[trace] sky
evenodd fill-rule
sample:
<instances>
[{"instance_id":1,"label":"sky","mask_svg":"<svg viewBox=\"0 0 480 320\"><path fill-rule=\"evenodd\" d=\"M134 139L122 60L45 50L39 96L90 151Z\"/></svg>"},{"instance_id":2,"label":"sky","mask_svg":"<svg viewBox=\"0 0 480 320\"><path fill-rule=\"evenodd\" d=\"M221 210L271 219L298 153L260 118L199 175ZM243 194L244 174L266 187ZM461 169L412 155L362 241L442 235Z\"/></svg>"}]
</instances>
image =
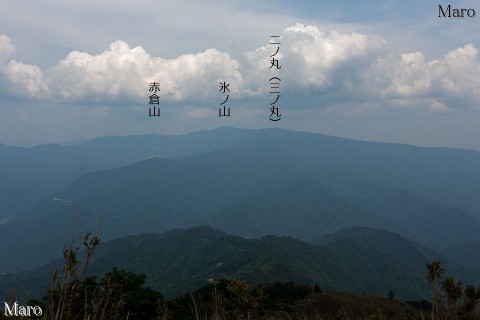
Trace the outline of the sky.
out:
<instances>
[{"instance_id":1,"label":"sky","mask_svg":"<svg viewBox=\"0 0 480 320\"><path fill-rule=\"evenodd\" d=\"M429 0L301 1L270 0L204 1L46 0L0 0L0 143L22 146L29 146L46 143L70 143L108 135L127 135L153 133L180 134L226 126L246 128L279 128L315 132L361 140L403 143L432 147L442 146L480 150L480 17L439 18L438 2ZM460 0L452 4L452 8L474 9L480 15L480 1ZM159 83L159 105L149 105L151 82ZM282 114L279 121L270 121L272 105ZM161 117L148 117L148 111L154 106L161 109ZM230 109L230 117L219 117L218 110L224 106ZM279 78L279 88L272 91L271 77ZM220 84L226 82L230 91L222 92ZM280 70L270 62L276 59Z\"/></svg>"}]
</instances>

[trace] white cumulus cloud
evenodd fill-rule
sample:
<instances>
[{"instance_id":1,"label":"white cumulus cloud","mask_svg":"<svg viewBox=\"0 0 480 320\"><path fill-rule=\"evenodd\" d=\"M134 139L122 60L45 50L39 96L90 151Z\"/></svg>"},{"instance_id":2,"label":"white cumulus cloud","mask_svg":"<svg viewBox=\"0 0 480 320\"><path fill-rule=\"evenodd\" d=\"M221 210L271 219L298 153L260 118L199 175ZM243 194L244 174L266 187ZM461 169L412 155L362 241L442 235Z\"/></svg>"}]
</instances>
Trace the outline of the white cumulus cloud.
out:
<instances>
[{"instance_id":1,"label":"white cumulus cloud","mask_svg":"<svg viewBox=\"0 0 480 320\"><path fill-rule=\"evenodd\" d=\"M88 53L75 51L68 54L66 58L58 63L55 67L48 71L47 76L49 86L56 96L68 101L87 100L101 100L99 101L112 100L132 96L140 97L145 84L145 72L154 61L141 47L130 49L128 45L122 41L117 41L109 45L108 49L97 55L92 55Z\"/></svg>"},{"instance_id":2,"label":"white cumulus cloud","mask_svg":"<svg viewBox=\"0 0 480 320\"><path fill-rule=\"evenodd\" d=\"M48 84L60 98L67 100L113 100L126 98L141 103L149 96L149 84L153 82L161 83L159 97L170 101L193 100L201 100L213 95L220 81L229 81L233 90L238 92L242 84L242 78L238 68L238 63L230 58L230 56L215 49L211 49L195 54L188 54L172 59L163 59L159 57L152 57L141 47L131 48L124 41L117 41L109 45L107 50L97 55L93 55L82 52L72 52L48 73Z\"/></svg>"},{"instance_id":3,"label":"white cumulus cloud","mask_svg":"<svg viewBox=\"0 0 480 320\"><path fill-rule=\"evenodd\" d=\"M2 91L6 92L9 96L13 94L28 99L39 97L44 97L48 96L49 91L47 86L44 81L43 73L39 67L34 65L25 64L16 60L12 60L7 63L7 57L15 51L15 46L11 43L11 39L5 35L0 35L0 80L2 84Z\"/></svg>"},{"instance_id":4,"label":"white cumulus cloud","mask_svg":"<svg viewBox=\"0 0 480 320\"><path fill-rule=\"evenodd\" d=\"M20 95L31 98L35 97L36 98L45 97L49 95L49 90L47 86L44 81L43 73L38 66L25 64L12 59L6 66L5 69L5 74L11 82L13 86L13 90Z\"/></svg>"},{"instance_id":5,"label":"white cumulus cloud","mask_svg":"<svg viewBox=\"0 0 480 320\"><path fill-rule=\"evenodd\" d=\"M248 84L253 83L259 87L265 87L265 83L258 81L274 74L284 75L285 80L288 85L284 90L294 94L298 92L302 95L313 93L323 92L331 89L336 90L344 89L348 90L359 76L362 69L367 66L380 54L385 51L385 42L382 38L375 36L369 36L357 33L345 34L333 31L325 32L314 26L305 26L299 23L294 26L286 29L279 41L280 45L273 45L269 44L254 51L244 54L249 73ZM280 70L270 69L271 65L269 61L274 58L278 60L281 66ZM276 52L279 47L277 56L269 57Z\"/></svg>"},{"instance_id":6,"label":"white cumulus cloud","mask_svg":"<svg viewBox=\"0 0 480 320\"><path fill-rule=\"evenodd\" d=\"M427 63L423 54L419 52L413 52L415 53L402 54L399 61L392 62L393 69L391 71L391 80L386 93L392 94L393 96L410 97L413 95L420 95L427 94L431 89L431 76L429 72L429 65L436 63L434 62Z\"/></svg>"},{"instance_id":7,"label":"white cumulus cloud","mask_svg":"<svg viewBox=\"0 0 480 320\"><path fill-rule=\"evenodd\" d=\"M468 44L463 47L450 52L440 61L432 65L431 71L439 90L458 96L469 95L473 94L476 98L480 98L480 93L477 88L480 88L480 63L478 57L479 50L472 44Z\"/></svg>"},{"instance_id":8,"label":"white cumulus cloud","mask_svg":"<svg viewBox=\"0 0 480 320\"><path fill-rule=\"evenodd\" d=\"M9 54L11 54L15 49L14 45L11 43L11 39L8 36L4 35L0 35L0 62L3 62Z\"/></svg>"},{"instance_id":9,"label":"white cumulus cloud","mask_svg":"<svg viewBox=\"0 0 480 320\"><path fill-rule=\"evenodd\" d=\"M441 59L428 61L422 53L418 52L401 55L399 60L391 60L389 69L385 68L388 80L390 84L383 92L387 97L402 98L407 101L412 100L411 106L416 99L433 111L444 111L459 108L474 108L480 96L480 62L478 58L478 49L472 44L468 44L463 47L449 52Z\"/></svg>"}]
</instances>

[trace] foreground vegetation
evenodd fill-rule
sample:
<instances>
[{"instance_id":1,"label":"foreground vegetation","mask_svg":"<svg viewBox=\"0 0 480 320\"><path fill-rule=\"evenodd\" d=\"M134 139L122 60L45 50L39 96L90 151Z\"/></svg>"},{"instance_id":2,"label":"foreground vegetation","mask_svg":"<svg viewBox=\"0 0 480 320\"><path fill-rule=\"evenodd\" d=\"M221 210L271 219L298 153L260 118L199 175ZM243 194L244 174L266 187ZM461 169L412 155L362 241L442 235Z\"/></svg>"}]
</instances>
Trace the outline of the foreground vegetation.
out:
<instances>
[{"instance_id":1,"label":"foreground vegetation","mask_svg":"<svg viewBox=\"0 0 480 320\"><path fill-rule=\"evenodd\" d=\"M199 320L282 319L346 319L397 319L401 320L416 319L448 320L452 319L480 319L480 313L477 309L480 298L480 289L472 285L465 285L451 277L444 278L445 272L443 264L439 261L435 260L427 264L427 277L432 301L405 302L397 301L393 291L386 293L386 297L382 297L325 290L316 285L312 288L292 283L262 284L254 285L242 280L218 280L210 279L208 285L194 292L166 301L161 293L143 285L147 276L113 268L101 278L85 276L89 261L100 241L99 237L88 232L82 239L85 253L80 257L78 249L71 244L64 249L64 265L61 270L53 269L51 278L52 282L51 288L41 300L29 300L27 306L37 306L43 310L41 315L36 315L13 317L19 319L80 320L113 320L126 319L130 320L191 319ZM8 306L13 306L16 300L13 292L8 292ZM12 319L6 311L0 314L0 319Z\"/></svg>"},{"instance_id":2,"label":"foreground vegetation","mask_svg":"<svg viewBox=\"0 0 480 320\"><path fill-rule=\"evenodd\" d=\"M101 319L129 319L133 320L188 319L333 319L421 319L419 310L405 303L390 298L323 290L317 286L312 288L292 283L255 285L251 285L245 281L235 280L226 280L212 281L206 286L194 292L166 302L161 294L147 287L143 287L144 276L135 274L114 268L99 281L88 277L81 281L74 281L66 288L59 288L47 294L44 301L31 300L28 304L40 306L45 312L41 317L26 317L22 319L70 319L74 320ZM58 299L64 291L70 295L62 301Z\"/></svg>"}]
</instances>

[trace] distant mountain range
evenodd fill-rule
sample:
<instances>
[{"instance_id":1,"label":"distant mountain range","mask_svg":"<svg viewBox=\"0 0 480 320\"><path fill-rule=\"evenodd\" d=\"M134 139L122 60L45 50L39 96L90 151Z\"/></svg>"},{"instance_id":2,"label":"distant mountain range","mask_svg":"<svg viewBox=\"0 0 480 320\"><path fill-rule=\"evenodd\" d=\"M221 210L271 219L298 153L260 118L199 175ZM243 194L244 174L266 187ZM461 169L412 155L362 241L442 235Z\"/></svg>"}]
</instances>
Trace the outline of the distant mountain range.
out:
<instances>
[{"instance_id":1,"label":"distant mountain range","mask_svg":"<svg viewBox=\"0 0 480 320\"><path fill-rule=\"evenodd\" d=\"M101 275L115 267L147 275L147 284L170 298L195 290L207 284L208 279L243 279L258 283L293 282L313 287L316 283L321 287L380 295L384 296L390 289L401 299L423 299L428 297L425 264L434 259L442 259L449 274L461 279L465 283L480 283L480 271L463 267L412 241L390 232L362 227L355 227L324 236L310 244L290 237L269 236L249 240L228 235L221 231L203 227L184 230L173 230L160 234L145 234L125 237L101 244L93 256L89 269L89 274ZM7 288L13 289L18 296L23 298L40 297L49 289L51 264L39 269L18 274L0 275L0 292ZM57 262L57 267L61 267L61 262Z\"/></svg>"},{"instance_id":2,"label":"distant mountain range","mask_svg":"<svg viewBox=\"0 0 480 320\"><path fill-rule=\"evenodd\" d=\"M60 191L81 176L89 172L114 168L123 166L154 157L169 158L180 158L234 145L243 142L253 135L255 131L240 129L219 128L216 134L209 131L201 131L184 135L163 136L156 134L120 137L113 136L99 138L73 145L64 146L56 144L41 145L29 148L8 146L0 143L0 220L5 217L18 216L38 201ZM222 130L230 131L228 135L222 134Z\"/></svg>"},{"instance_id":3,"label":"distant mountain range","mask_svg":"<svg viewBox=\"0 0 480 320\"><path fill-rule=\"evenodd\" d=\"M255 196L244 198L227 207L214 216L208 219L208 224L231 234L251 238L255 238L270 234L281 235L290 235L308 241L327 233L348 227L359 226L367 226L379 228L398 229L396 225L380 216L352 203L347 199L333 192L316 180L304 178L287 182L258 192Z\"/></svg>"},{"instance_id":4,"label":"distant mountain range","mask_svg":"<svg viewBox=\"0 0 480 320\"><path fill-rule=\"evenodd\" d=\"M480 152L441 148L424 148L395 144L363 142L315 134L276 129L251 130L223 127L218 129L179 136L155 135L101 138L71 146L47 145L30 148L20 148L0 145L0 256L9 258L0 259L0 273L34 269L61 256L63 245L86 229L99 230L103 242L145 233L160 233L172 229L208 226L225 231L229 234L251 239L269 235L294 237L299 240L269 236L258 242L272 241L271 253L279 241L293 241L290 245L321 239L321 248L303 250L343 251L330 256L348 269L348 255L341 254L357 250L365 256L387 254L388 249L358 248L350 241L325 242L324 235L335 233L339 238L339 230L357 227L383 229L414 241L432 252L440 252L455 262L480 270L480 260L475 257L480 239ZM327 285L336 286L342 284L334 275L308 265L305 270L286 271L292 266L279 262L275 272L285 280L320 281ZM386 289L378 284L387 271L387 267L373 267L380 262L365 262L365 270L379 272L371 283L352 274L343 274L347 289L373 291ZM423 286L423 265L409 271L405 284ZM268 266L270 258L258 259L256 267ZM423 296L419 288L410 290L417 297ZM395 287L407 297L408 288ZM393 261L389 266L399 262L396 257L387 257ZM349 264L354 265L363 258L354 259ZM461 273L462 267L451 267ZM247 243L258 241L241 239ZM223 234L222 239L232 239Z\"/></svg>"}]
</instances>

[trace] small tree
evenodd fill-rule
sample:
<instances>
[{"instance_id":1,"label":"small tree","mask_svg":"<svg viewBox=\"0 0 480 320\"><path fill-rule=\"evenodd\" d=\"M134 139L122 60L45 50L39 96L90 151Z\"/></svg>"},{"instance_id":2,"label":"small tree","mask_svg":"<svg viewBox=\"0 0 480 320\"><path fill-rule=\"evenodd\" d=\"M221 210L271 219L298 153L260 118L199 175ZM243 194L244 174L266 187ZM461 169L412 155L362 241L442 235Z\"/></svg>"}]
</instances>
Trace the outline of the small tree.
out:
<instances>
[{"instance_id":1,"label":"small tree","mask_svg":"<svg viewBox=\"0 0 480 320\"><path fill-rule=\"evenodd\" d=\"M425 264L428 271L427 279L430 291L432 298L432 306L431 319L434 320L438 319L443 305L443 301L439 285L439 281L445 272L442 262L438 260L434 260L430 263Z\"/></svg>"},{"instance_id":2,"label":"small tree","mask_svg":"<svg viewBox=\"0 0 480 320\"><path fill-rule=\"evenodd\" d=\"M464 295L463 310L465 317L465 319L474 319L474 317L476 313L476 307L477 305L480 301L480 288L476 288L475 286L471 285L467 285L464 290Z\"/></svg>"},{"instance_id":3,"label":"small tree","mask_svg":"<svg viewBox=\"0 0 480 320\"><path fill-rule=\"evenodd\" d=\"M393 290L389 290L388 294L387 295L388 300L393 300L395 296L395 294Z\"/></svg>"},{"instance_id":4,"label":"small tree","mask_svg":"<svg viewBox=\"0 0 480 320\"><path fill-rule=\"evenodd\" d=\"M129 320L150 320L157 319L159 308L164 307L163 295L149 287L144 287L146 276L142 274L136 274L132 272L118 269L114 267L111 271L105 274L101 281L97 281L96 277L87 277L83 280L76 280L68 285L69 301L68 309L62 315L63 318L71 320L82 320L90 319L107 320L125 319L127 316ZM52 297L59 297L65 289L60 288L48 292L50 302Z\"/></svg>"},{"instance_id":5,"label":"small tree","mask_svg":"<svg viewBox=\"0 0 480 320\"><path fill-rule=\"evenodd\" d=\"M79 315L71 309L79 298L79 293L77 289L80 279L87 269L89 261L100 241L99 237L88 231L82 238L83 245L85 250L84 258L80 260L78 254L80 247L74 248L73 241L68 245L64 247L63 253L64 259L64 265L61 274L55 267L52 271L51 279L52 283L52 289L47 293L46 298L48 302L48 307L49 319L58 320L69 319L74 319Z\"/></svg>"},{"instance_id":6,"label":"small tree","mask_svg":"<svg viewBox=\"0 0 480 320\"><path fill-rule=\"evenodd\" d=\"M101 282L103 294L108 298L111 311L114 311L121 307L123 311L123 315L128 314L130 320L153 319L156 317L158 308L163 302L163 296L159 293L149 287L143 287L146 277L144 274L136 274L132 272L118 269L114 267L111 272L107 273L104 277Z\"/></svg>"},{"instance_id":7,"label":"small tree","mask_svg":"<svg viewBox=\"0 0 480 320\"><path fill-rule=\"evenodd\" d=\"M261 304L265 298L263 288L258 286L254 295L251 291L249 284L245 281L237 280L231 280L227 286L227 289L231 296L231 300L230 301L231 305L232 315L234 319L242 319L249 320L256 319L259 313Z\"/></svg>"},{"instance_id":8,"label":"small tree","mask_svg":"<svg viewBox=\"0 0 480 320\"><path fill-rule=\"evenodd\" d=\"M442 289L446 297L447 305L447 314L450 319L458 319L459 308L459 304L462 297L462 285L460 281L456 282L454 278L448 276L442 283Z\"/></svg>"}]
</instances>

